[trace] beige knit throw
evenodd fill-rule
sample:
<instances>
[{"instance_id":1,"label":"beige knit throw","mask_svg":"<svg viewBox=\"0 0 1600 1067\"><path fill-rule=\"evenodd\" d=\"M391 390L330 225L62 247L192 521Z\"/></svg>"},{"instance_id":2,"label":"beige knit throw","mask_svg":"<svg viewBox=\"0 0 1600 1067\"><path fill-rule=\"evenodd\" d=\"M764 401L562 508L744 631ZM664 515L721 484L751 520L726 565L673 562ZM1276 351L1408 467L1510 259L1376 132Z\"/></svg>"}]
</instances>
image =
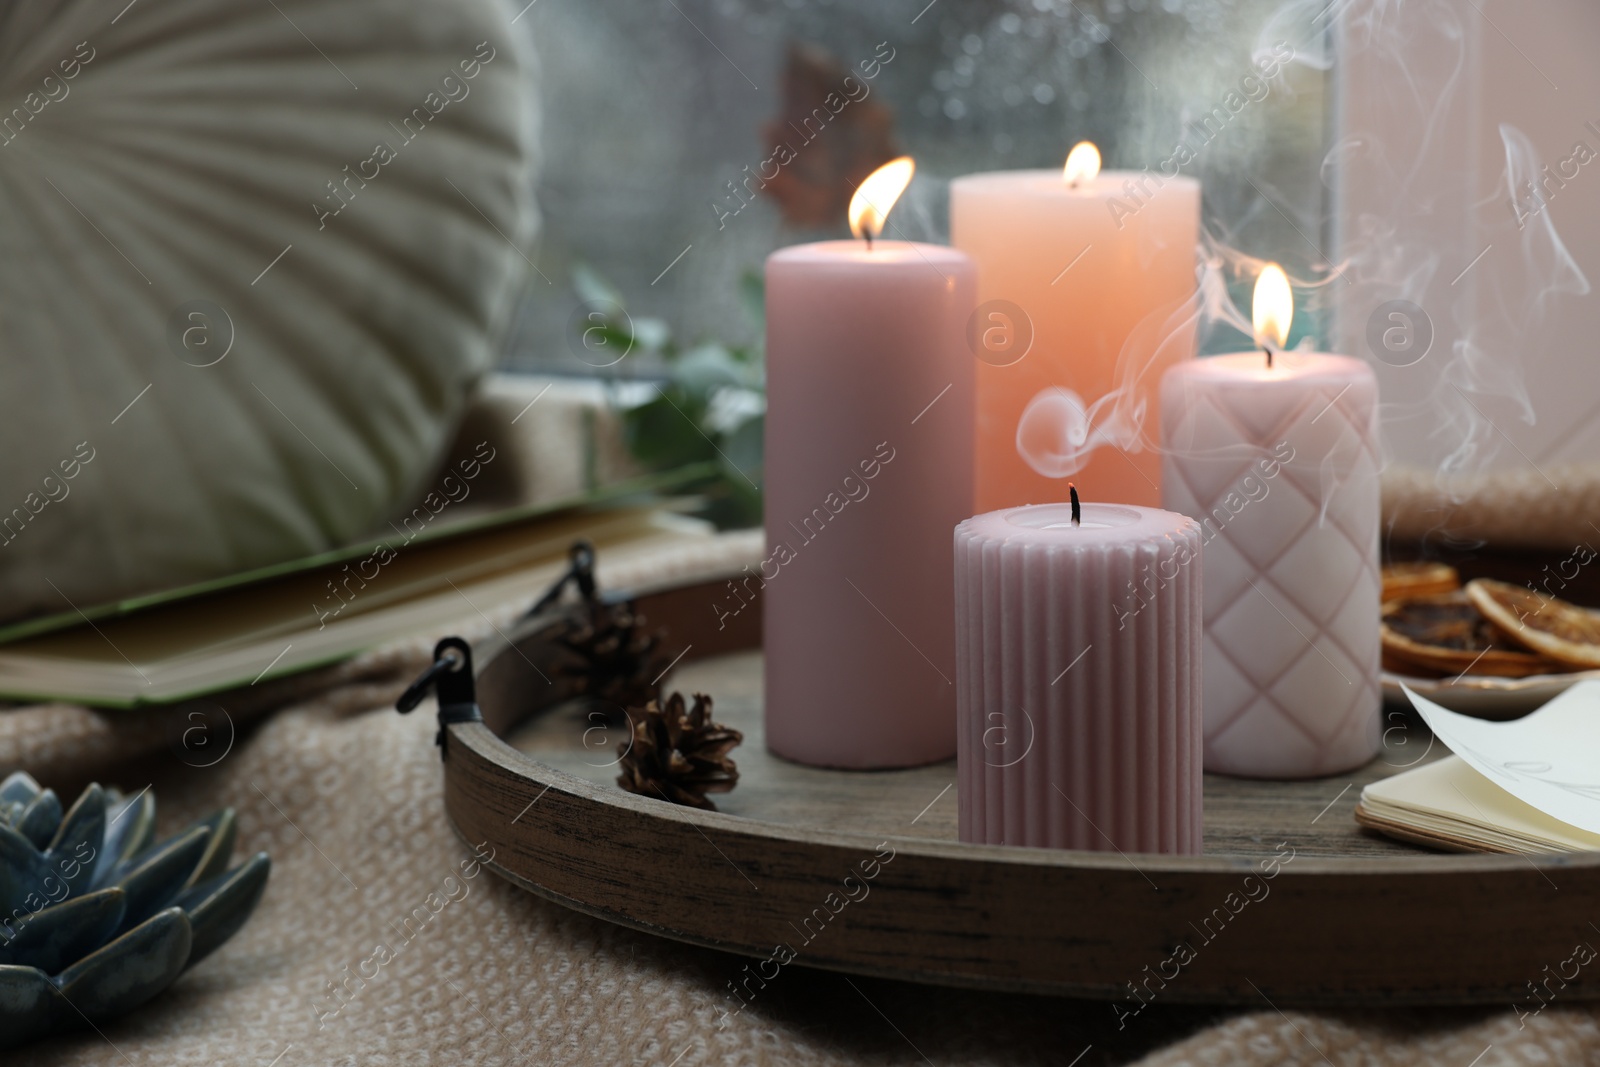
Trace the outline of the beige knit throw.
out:
<instances>
[{"instance_id":1,"label":"beige knit throw","mask_svg":"<svg viewBox=\"0 0 1600 1067\"><path fill-rule=\"evenodd\" d=\"M1385 527L1390 543L1446 538L1454 542L1481 543L1492 548L1567 551L1580 544L1600 539L1600 464L1575 464L1529 469L1495 471L1463 479L1444 479L1436 471L1393 465L1382 474L1382 503Z\"/></svg>"},{"instance_id":2,"label":"beige knit throw","mask_svg":"<svg viewBox=\"0 0 1600 1067\"><path fill-rule=\"evenodd\" d=\"M232 941L145 1008L96 1032L0 1053L6 1067L100 1064L110 1067L372 1065L632 1065L1103 1064L1135 1061L1169 1065L1512 1064L1593 1062L1600 1039L1594 1011L1557 1002L1520 1028L1509 1010L1279 1012L1265 1003L1241 1010L1153 1004L1122 1031L1110 1004L952 990L788 967L744 1012L724 1017L725 989L745 960L615 927L540 899L477 867L446 824L430 708L403 719L389 705L444 631L481 638L492 623L473 615L317 675L291 680L249 704L226 700L240 727L228 755L210 769L196 769L177 757L172 713L102 713L76 707L29 707L0 712L0 773L23 766L60 791L94 778L132 789L154 785L163 835L219 805L238 808L241 854L267 849L275 861L267 893L250 923ZM613 586L708 574L759 553L759 535L742 534L679 547L601 577ZM503 627L524 605L507 605L489 617Z\"/></svg>"}]
</instances>

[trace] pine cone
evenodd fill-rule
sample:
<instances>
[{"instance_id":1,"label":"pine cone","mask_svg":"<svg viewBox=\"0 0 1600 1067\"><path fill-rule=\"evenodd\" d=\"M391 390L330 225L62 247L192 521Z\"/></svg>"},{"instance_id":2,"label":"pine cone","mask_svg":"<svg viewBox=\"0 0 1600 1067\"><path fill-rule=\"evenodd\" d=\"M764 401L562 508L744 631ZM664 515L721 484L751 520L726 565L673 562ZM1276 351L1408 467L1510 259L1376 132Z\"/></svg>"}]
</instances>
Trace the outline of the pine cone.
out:
<instances>
[{"instance_id":1,"label":"pine cone","mask_svg":"<svg viewBox=\"0 0 1600 1067\"><path fill-rule=\"evenodd\" d=\"M682 694L675 692L667 699L665 710L654 699L645 706L628 711L632 729L630 740L619 746L621 754L619 784L626 791L709 810L716 809L705 793L731 791L738 781L737 765L727 754L744 739L741 732L711 722L712 699L704 694L694 694L694 707L687 712Z\"/></svg>"},{"instance_id":2,"label":"pine cone","mask_svg":"<svg viewBox=\"0 0 1600 1067\"><path fill-rule=\"evenodd\" d=\"M568 633L558 638L559 643L572 655L571 662L559 666L560 675L568 682L575 697L585 697L622 709L641 706L659 697L659 689L653 684L667 663L657 650L661 639L660 633L642 633L646 619L632 610L631 604L605 604L597 600L576 609L579 614Z\"/></svg>"}]
</instances>

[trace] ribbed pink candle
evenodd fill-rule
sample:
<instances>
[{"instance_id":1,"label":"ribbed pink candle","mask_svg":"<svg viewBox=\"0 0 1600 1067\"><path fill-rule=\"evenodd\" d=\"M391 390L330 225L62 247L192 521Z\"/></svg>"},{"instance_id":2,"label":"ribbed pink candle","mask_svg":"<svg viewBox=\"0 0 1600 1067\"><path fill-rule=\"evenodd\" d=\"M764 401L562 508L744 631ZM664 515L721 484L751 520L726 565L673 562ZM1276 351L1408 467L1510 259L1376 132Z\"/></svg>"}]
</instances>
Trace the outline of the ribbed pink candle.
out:
<instances>
[{"instance_id":1,"label":"ribbed pink candle","mask_svg":"<svg viewBox=\"0 0 1600 1067\"><path fill-rule=\"evenodd\" d=\"M955 531L959 832L964 842L1127 852L1198 853L1202 851L1201 528L1187 517L1153 508L1087 503L1074 527L1069 504L1046 504L991 512L963 521ZM1154 588L1142 602L1129 600L1127 589Z\"/></svg>"}]
</instances>

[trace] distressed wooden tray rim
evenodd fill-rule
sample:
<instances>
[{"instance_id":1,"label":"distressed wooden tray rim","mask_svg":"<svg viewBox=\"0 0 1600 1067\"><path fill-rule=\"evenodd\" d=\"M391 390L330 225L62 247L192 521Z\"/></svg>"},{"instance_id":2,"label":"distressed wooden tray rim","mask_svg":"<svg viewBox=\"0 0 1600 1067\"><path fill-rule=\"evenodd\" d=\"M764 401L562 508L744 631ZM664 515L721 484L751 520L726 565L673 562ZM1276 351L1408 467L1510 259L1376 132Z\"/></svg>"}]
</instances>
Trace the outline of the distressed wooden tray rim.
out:
<instances>
[{"instance_id":1,"label":"distressed wooden tray rim","mask_svg":"<svg viewBox=\"0 0 1600 1067\"><path fill-rule=\"evenodd\" d=\"M798 844L846 845L866 850L888 837L898 850L950 862L990 862L1013 866L1037 866L1129 871L1131 856L1146 873L1197 872L1248 873L1259 861L1245 856L1139 853L1011 847L957 842L942 843L922 837L814 830L667 803L621 790L602 787L542 762L511 747L485 725L473 723L449 726L453 744L464 745L479 759L537 788L534 792L563 795L577 802L599 805L646 820L701 828L714 827L730 833ZM1419 851L1417 855L1378 859L1363 857L1297 857L1278 877L1333 874L1358 875L1376 872L1443 873L1455 874L1527 869L1530 864L1553 868L1600 867L1600 852L1561 854L1534 857L1504 854L1431 854ZM841 769L841 776L860 773Z\"/></svg>"},{"instance_id":2,"label":"distressed wooden tray rim","mask_svg":"<svg viewBox=\"0 0 1600 1067\"><path fill-rule=\"evenodd\" d=\"M494 732L521 717L512 695L532 691L526 630L517 630L479 652L480 697L487 723L450 726L444 763L446 813L462 842L495 850L489 867L521 887L587 914L667 938L764 958L858 861L884 842L894 849L864 898L836 914L847 928L807 943L794 961L800 965L938 984L1115 999L1170 955L1247 875L1260 876L1262 858L1227 855L1182 856L1026 849L807 828L688 808L595 784L519 752ZM1600 853L1549 856L1433 855L1420 852L1392 857L1298 857L1278 870L1266 897L1234 915L1251 921L1219 930L1159 993L1163 1001L1295 1003L1514 1003L1544 964L1563 960L1589 921L1585 901L1600 898ZM721 580L641 593L641 610L707 657L760 645L758 625L712 630L694 612L718 597ZM1600 997L1600 982L1579 977L1561 995Z\"/></svg>"}]
</instances>

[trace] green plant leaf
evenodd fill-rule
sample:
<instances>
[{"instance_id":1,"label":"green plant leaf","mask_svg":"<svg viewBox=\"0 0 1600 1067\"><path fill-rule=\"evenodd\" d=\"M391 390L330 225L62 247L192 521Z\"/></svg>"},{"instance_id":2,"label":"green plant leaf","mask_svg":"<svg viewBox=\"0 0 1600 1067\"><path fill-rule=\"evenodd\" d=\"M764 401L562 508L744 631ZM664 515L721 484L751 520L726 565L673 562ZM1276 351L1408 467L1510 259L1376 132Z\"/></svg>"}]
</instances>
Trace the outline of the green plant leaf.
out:
<instances>
[{"instance_id":1,"label":"green plant leaf","mask_svg":"<svg viewBox=\"0 0 1600 1067\"><path fill-rule=\"evenodd\" d=\"M644 349L656 352L669 353L672 347L670 326L662 319L650 317L632 317L632 324L634 337Z\"/></svg>"},{"instance_id":2,"label":"green plant leaf","mask_svg":"<svg viewBox=\"0 0 1600 1067\"><path fill-rule=\"evenodd\" d=\"M639 347L633 334L615 324L609 319L602 320L583 329L577 340L585 352L584 361L593 366L602 366L631 354Z\"/></svg>"},{"instance_id":3,"label":"green plant leaf","mask_svg":"<svg viewBox=\"0 0 1600 1067\"><path fill-rule=\"evenodd\" d=\"M572 270L572 284L583 302L601 313L584 337L590 352L618 354L629 347L661 355L670 377L653 397L620 410L626 443L635 460L653 472L679 472L691 467L706 472L682 487L693 491L701 502L698 513L723 528L747 527L762 520L761 478L764 430L764 279L759 271L745 271L738 282L741 302L757 331L756 342L739 348L712 342L681 349L674 343L669 324L656 317L627 318L620 294L588 265L578 264Z\"/></svg>"},{"instance_id":4,"label":"green plant leaf","mask_svg":"<svg viewBox=\"0 0 1600 1067\"><path fill-rule=\"evenodd\" d=\"M762 493L736 474L726 474L701 490L707 501L700 514L722 529L744 528L761 524L763 514Z\"/></svg>"},{"instance_id":5,"label":"green plant leaf","mask_svg":"<svg viewBox=\"0 0 1600 1067\"><path fill-rule=\"evenodd\" d=\"M613 307L619 309L624 307L621 294L595 270L584 263L578 262L571 269L571 280L574 288L583 304L587 306Z\"/></svg>"},{"instance_id":6,"label":"green plant leaf","mask_svg":"<svg viewBox=\"0 0 1600 1067\"><path fill-rule=\"evenodd\" d=\"M761 481L761 471L764 455L764 414L754 416L745 420L723 438L720 445L724 461L734 467L759 485Z\"/></svg>"},{"instance_id":7,"label":"green plant leaf","mask_svg":"<svg viewBox=\"0 0 1600 1067\"><path fill-rule=\"evenodd\" d=\"M742 304L752 323L763 332L765 328L765 283L763 273L753 270L746 270L740 276L740 293Z\"/></svg>"},{"instance_id":8,"label":"green plant leaf","mask_svg":"<svg viewBox=\"0 0 1600 1067\"><path fill-rule=\"evenodd\" d=\"M696 462L719 460L717 450L699 428L699 419L703 417L704 405L684 396L661 394L653 400L623 412L624 427L631 453L642 463L653 469L660 470Z\"/></svg>"},{"instance_id":9,"label":"green plant leaf","mask_svg":"<svg viewBox=\"0 0 1600 1067\"><path fill-rule=\"evenodd\" d=\"M713 343L698 346L683 353L674 363L671 370L673 382L690 395L707 397L718 388L744 385L749 376L746 366L736 361L725 346Z\"/></svg>"}]
</instances>

